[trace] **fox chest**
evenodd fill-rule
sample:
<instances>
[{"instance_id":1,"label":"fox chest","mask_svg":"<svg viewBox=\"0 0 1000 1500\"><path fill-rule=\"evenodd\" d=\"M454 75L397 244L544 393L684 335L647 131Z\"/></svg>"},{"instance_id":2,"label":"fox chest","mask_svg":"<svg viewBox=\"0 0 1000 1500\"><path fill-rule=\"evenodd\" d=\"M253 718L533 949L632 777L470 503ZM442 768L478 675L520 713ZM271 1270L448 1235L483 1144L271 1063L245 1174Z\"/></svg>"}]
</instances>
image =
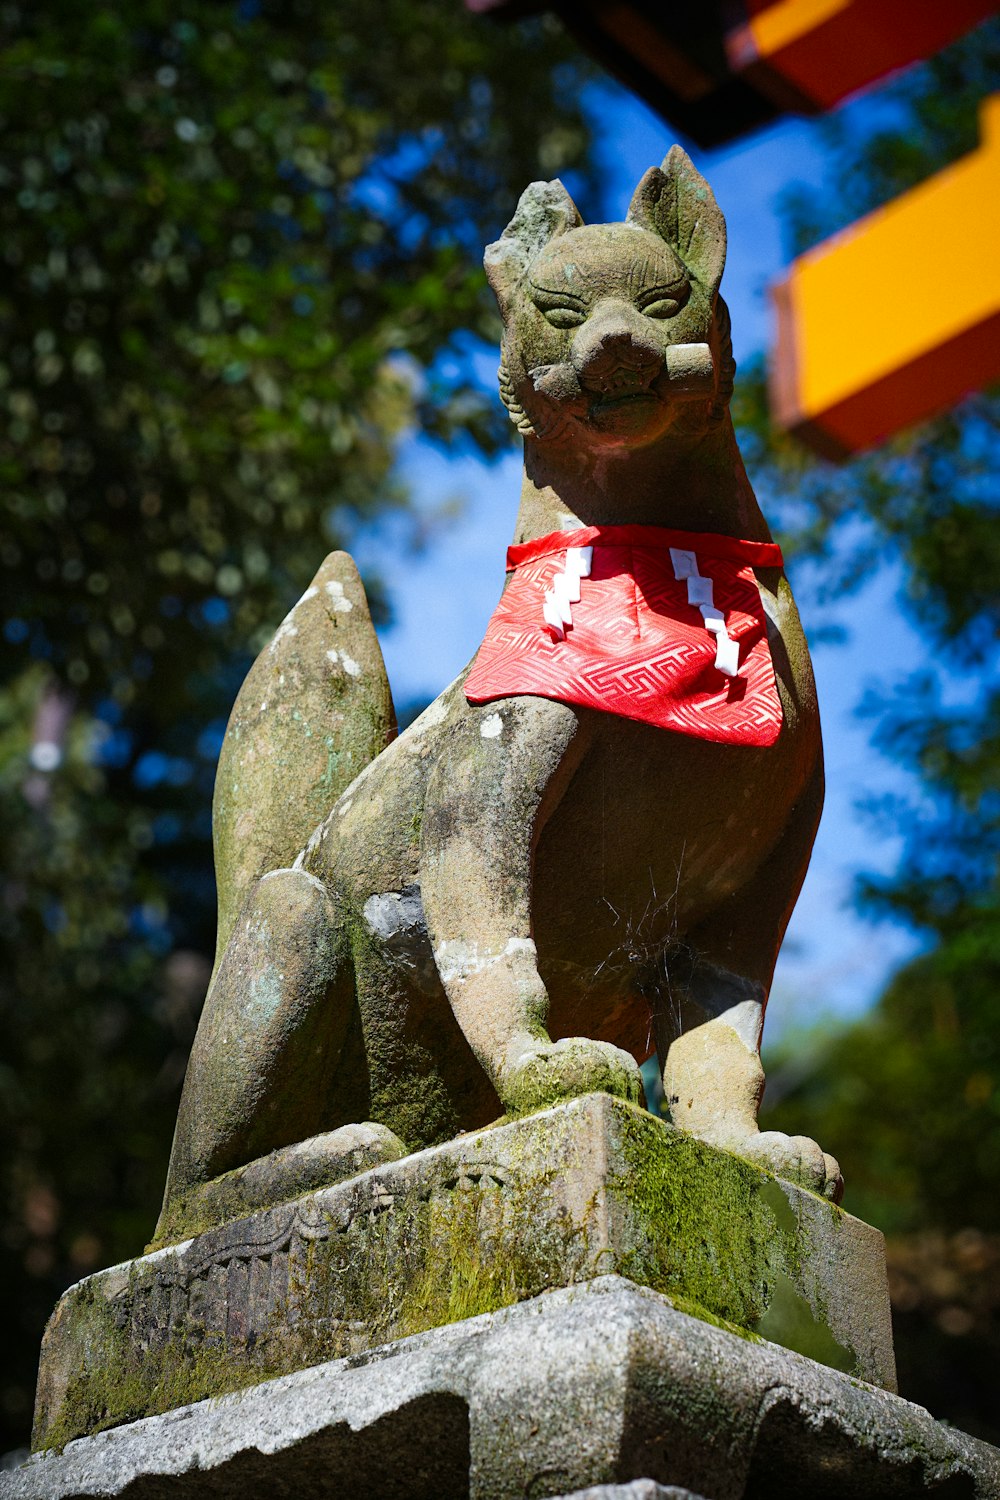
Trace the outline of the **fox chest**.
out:
<instances>
[{"instance_id":1,"label":"fox chest","mask_svg":"<svg viewBox=\"0 0 1000 1500\"><path fill-rule=\"evenodd\" d=\"M818 716L811 695L796 691L791 667L788 683L776 672L785 711L785 725L776 743L765 748L716 744L606 715L595 715L592 743L563 798L544 827L535 853L532 901L534 931L540 959L593 971L623 945L656 950L683 940L684 933L750 882L785 833L797 803L815 770L820 753Z\"/></svg>"}]
</instances>

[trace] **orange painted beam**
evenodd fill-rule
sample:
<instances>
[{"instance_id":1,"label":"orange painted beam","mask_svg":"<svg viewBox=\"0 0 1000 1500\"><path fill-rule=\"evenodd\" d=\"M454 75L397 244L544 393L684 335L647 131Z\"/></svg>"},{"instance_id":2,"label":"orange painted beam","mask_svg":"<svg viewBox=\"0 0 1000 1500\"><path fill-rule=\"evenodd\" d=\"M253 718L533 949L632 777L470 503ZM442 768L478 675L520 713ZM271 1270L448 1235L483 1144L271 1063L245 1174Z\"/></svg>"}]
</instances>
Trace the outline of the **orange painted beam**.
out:
<instances>
[{"instance_id":1,"label":"orange painted beam","mask_svg":"<svg viewBox=\"0 0 1000 1500\"><path fill-rule=\"evenodd\" d=\"M779 323L771 378L771 407L777 424L796 433L826 457L843 457L874 445L915 422L946 410L967 394L1000 378L1000 93L981 106L981 147L944 171L806 253L793 263L786 278L772 290Z\"/></svg>"},{"instance_id":2,"label":"orange painted beam","mask_svg":"<svg viewBox=\"0 0 1000 1500\"><path fill-rule=\"evenodd\" d=\"M884 75L933 54L996 11L996 0L744 0L742 21L726 31L725 48L729 66L783 109L825 110Z\"/></svg>"}]
</instances>

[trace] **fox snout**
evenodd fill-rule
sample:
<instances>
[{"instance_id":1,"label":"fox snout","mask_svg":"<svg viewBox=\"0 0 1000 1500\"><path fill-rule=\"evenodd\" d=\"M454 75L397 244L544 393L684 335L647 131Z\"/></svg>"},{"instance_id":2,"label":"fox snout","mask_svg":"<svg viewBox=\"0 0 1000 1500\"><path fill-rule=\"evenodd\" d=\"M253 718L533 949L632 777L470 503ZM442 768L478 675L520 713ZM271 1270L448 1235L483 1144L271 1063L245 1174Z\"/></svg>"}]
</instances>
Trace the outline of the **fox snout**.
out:
<instances>
[{"instance_id":1,"label":"fox snout","mask_svg":"<svg viewBox=\"0 0 1000 1500\"><path fill-rule=\"evenodd\" d=\"M676 420L690 424L692 412L700 421L715 396L716 366L709 343L667 343L663 327L625 303L608 301L575 329L563 359L553 364L538 365L527 371L533 392L543 403L529 408L534 435L545 441L567 431L567 423L582 423L604 441L627 442L649 441Z\"/></svg>"},{"instance_id":2,"label":"fox snout","mask_svg":"<svg viewBox=\"0 0 1000 1500\"><path fill-rule=\"evenodd\" d=\"M580 387L591 394L606 395L648 390L661 375L666 374L668 385L661 393L677 397L704 398L713 395L715 368L710 346L706 343L663 344L646 318L630 309L617 310L591 319L576 332L571 351L571 363Z\"/></svg>"},{"instance_id":3,"label":"fox snout","mask_svg":"<svg viewBox=\"0 0 1000 1500\"><path fill-rule=\"evenodd\" d=\"M624 310L592 318L579 329L573 341L571 360L581 386L590 392L603 393L615 390L648 388L663 370L665 364L664 349L638 315L629 316Z\"/></svg>"}]
</instances>

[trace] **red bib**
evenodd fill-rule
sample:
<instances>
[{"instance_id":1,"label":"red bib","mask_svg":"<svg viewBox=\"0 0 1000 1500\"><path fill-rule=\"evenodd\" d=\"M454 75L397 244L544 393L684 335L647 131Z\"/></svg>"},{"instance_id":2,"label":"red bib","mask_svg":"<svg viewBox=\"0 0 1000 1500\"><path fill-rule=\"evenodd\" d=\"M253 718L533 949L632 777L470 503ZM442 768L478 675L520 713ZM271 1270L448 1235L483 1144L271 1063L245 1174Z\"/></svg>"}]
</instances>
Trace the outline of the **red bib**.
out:
<instances>
[{"instance_id":1,"label":"red bib","mask_svg":"<svg viewBox=\"0 0 1000 1500\"><path fill-rule=\"evenodd\" d=\"M510 577L465 684L466 699L474 705L512 696L533 695L600 710L718 743L769 746L777 739L782 722L762 604L752 567L781 567L782 555L778 545L639 525L616 525L555 533L507 550L507 569Z\"/></svg>"}]
</instances>

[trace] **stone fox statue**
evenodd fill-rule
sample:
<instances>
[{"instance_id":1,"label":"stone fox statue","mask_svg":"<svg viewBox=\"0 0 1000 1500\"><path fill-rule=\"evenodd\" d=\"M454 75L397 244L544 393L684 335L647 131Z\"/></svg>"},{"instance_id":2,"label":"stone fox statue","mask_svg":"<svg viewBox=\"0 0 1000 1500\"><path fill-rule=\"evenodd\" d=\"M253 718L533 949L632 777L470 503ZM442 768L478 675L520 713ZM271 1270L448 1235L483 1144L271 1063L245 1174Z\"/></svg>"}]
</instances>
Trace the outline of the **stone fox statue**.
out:
<instances>
[{"instance_id":1,"label":"stone fox statue","mask_svg":"<svg viewBox=\"0 0 1000 1500\"><path fill-rule=\"evenodd\" d=\"M757 1129L763 1074L758 1053L765 1003L784 929L804 876L822 804L821 739L813 676L793 597L738 454L728 407L734 373L727 309L719 296L726 226L710 189L678 146L640 181L624 223L586 226L559 181L531 184L484 263L504 320L500 392L524 440L525 474L506 588L476 661L397 739L386 678L359 579L348 557L334 553L254 666L234 708L219 769L214 817L220 897L219 955L180 1105L159 1241L236 1212L218 1182L240 1183L244 1207L272 1201L514 1113L594 1090L640 1100L640 1060L656 1047L675 1124L837 1200L843 1188L837 1163L810 1140Z\"/></svg>"}]
</instances>

